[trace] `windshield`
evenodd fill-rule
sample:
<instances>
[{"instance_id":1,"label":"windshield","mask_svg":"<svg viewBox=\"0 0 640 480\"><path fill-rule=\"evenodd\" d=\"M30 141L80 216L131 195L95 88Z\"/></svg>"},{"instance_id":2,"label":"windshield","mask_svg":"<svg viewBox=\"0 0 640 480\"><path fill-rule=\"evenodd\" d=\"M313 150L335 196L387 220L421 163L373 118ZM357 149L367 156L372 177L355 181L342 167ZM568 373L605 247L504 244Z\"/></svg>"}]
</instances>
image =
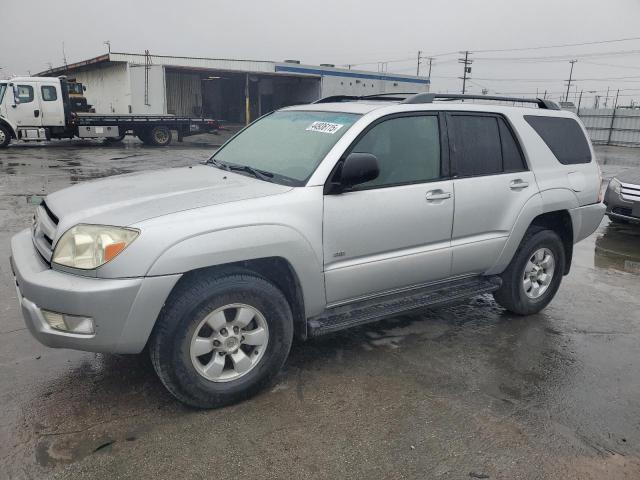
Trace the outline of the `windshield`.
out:
<instances>
[{"instance_id":1,"label":"windshield","mask_svg":"<svg viewBox=\"0 0 640 480\"><path fill-rule=\"evenodd\" d=\"M0 103L2 102L6 88L7 83L0 83Z\"/></svg>"},{"instance_id":2,"label":"windshield","mask_svg":"<svg viewBox=\"0 0 640 480\"><path fill-rule=\"evenodd\" d=\"M297 111L279 111L264 117L244 130L212 156L210 163L215 163L222 167L239 166L267 174L270 181L298 186L303 185L329 151L361 115L337 112ZM261 178L266 179L263 174Z\"/></svg>"}]
</instances>

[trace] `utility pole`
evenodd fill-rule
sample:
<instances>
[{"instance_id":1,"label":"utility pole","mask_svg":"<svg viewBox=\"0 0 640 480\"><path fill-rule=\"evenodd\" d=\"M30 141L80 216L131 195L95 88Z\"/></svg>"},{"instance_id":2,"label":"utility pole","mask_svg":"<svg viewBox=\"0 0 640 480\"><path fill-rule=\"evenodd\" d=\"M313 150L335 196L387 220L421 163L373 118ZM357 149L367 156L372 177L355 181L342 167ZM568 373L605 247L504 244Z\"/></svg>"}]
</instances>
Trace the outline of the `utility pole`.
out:
<instances>
[{"instance_id":1,"label":"utility pole","mask_svg":"<svg viewBox=\"0 0 640 480\"><path fill-rule=\"evenodd\" d=\"M546 99L547 97L547 90L545 89L543 97L543 99Z\"/></svg>"},{"instance_id":2,"label":"utility pole","mask_svg":"<svg viewBox=\"0 0 640 480\"><path fill-rule=\"evenodd\" d=\"M572 74L574 65L577 61L577 59L575 59L568 61L571 65L570 69L570 73L567 85L567 89L565 97L565 101L568 102L568 97L570 89L572 78Z\"/></svg>"},{"instance_id":3,"label":"utility pole","mask_svg":"<svg viewBox=\"0 0 640 480\"><path fill-rule=\"evenodd\" d=\"M459 52L465 54L464 58L459 58L457 63L462 63L464 67L463 74L459 79L463 80L462 89L462 94L466 94L466 82L468 78L467 75L471 73L471 68L470 66L474 61L469 59L470 51Z\"/></svg>"},{"instance_id":4,"label":"utility pole","mask_svg":"<svg viewBox=\"0 0 640 480\"><path fill-rule=\"evenodd\" d=\"M605 99L604 108L607 108L609 95L609 87L607 87L607 91Z\"/></svg>"},{"instance_id":5,"label":"utility pole","mask_svg":"<svg viewBox=\"0 0 640 480\"><path fill-rule=\"evenodd\" d=\"M433 57L427 57L427 58L429 61L429 66L428 75L429 83L431 78L432 63L434 59Z\"/></svg>"},{"instance_id":6,"label":"utility pole","mask_svg":"<svg viewBox=\"0 0 640 480\"><path fill-rule=\"evenodd\" d=\"M577 110L576 114L579 115L581 103L583 94L583 90L581 90L580 93L578 101Z\"/></svg>"},{"instance_id":7,"label":"utility pole","mask_svg":"<svg viewBox=\"0 0 640 480\"><path fill-rule=\"evenodd\" d=\"M620 90L618 89L616 93L614 104L614 112L617 107L618 102L619 92Z\"/></svg>"},{"instance_id":8,"label":"utility pole","mask_svg":"<svg viewBox=\"0 0 640 480\"><path fill-rule=\"evenodd\" d=\"M416 76L419 77L420 73L421 57L422 51L419 50L417 53L417 65Z\"/></svg>"},{"instance_id":9,"label":"utility pole","mask_svg":"<svg viewBox=\"0 0 640 480\"><path fill-rule=\"evenodd\" d=\"M66 54L65 49L65 43L63 40L62 45L63 62L65 67L65 71L67 70L68 66Z\"/></svg>"}]
</instances>

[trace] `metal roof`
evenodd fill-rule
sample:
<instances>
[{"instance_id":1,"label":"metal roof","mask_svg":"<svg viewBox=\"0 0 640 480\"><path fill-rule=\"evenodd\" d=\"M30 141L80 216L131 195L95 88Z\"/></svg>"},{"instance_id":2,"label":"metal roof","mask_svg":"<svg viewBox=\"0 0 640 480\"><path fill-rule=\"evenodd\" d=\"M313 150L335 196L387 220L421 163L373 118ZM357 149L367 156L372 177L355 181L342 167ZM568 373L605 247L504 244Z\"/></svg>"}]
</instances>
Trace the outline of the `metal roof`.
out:
<instances>
[{"instance_id":1,"label":"metal roof","mask_svg":"<svg viewBox=\"0 0 640 480\"><path fill-rule=\"evenodd\" d=\"M356 70L325 66L306 65L296 63L255 60L157 55L152 54L148 56L152 65L199 70L213 70L234 71L252 73L267 73L294 76L312 76L316 77L329 76L349 77L359 79L381 80L425 85L429 83L429 79L407 75ZM87 60L57 67L36 74L36 76L57 76L76 70L89 69L98 65L110 62L128 63L136 65L145 64L147 59L145 54L118 52L111 52Z\"/></svg>"}]
</instances>

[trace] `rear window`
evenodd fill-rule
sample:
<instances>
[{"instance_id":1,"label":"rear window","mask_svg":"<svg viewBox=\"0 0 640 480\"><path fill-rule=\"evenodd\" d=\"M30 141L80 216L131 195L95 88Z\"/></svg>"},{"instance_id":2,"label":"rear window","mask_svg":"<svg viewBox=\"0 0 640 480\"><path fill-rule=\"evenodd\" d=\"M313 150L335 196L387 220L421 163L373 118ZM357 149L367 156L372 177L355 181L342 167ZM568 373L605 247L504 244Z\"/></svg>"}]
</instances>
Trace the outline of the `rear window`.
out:
<instances>
[{"instance_id":1,"label":"rear window","mask_svg":"<svg viewBox=\"0 0 640 480\"><path fill-rule=\"evenodd\" d=\"M589 146L582 129L575 119L567 118L551 117L543 116L525 115L524 118L538 134L556 157L560 163L567 165L589 163L591 162L591 152Z\"/></svg>"}]
</instances>

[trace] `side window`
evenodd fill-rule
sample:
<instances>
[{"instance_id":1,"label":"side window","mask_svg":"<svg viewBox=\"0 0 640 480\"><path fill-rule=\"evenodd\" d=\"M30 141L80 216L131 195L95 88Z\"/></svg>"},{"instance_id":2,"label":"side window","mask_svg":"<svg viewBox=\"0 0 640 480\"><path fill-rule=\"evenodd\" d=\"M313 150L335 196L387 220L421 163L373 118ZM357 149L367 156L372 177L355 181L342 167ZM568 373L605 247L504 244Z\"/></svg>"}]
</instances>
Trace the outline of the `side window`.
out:
<instances>
[{"instance_id":1,"label":"side window","mask_svg":"<svg viewBox=\"0 0 640 480\"><path fill-rule=\"evenodd\" d=\"M556 157L560 163L567 165L574 164L591 163L591 152L583 131L578 123L573 118L552 117L546 116L524 115L525 119L543 140Z\"/></svg>"},{"instance_id":2,"label":"side window","mask_svg":"<svg viewBox=\"0 0 640 480\"><path fill-rule=\"evenodd\" d=\"M18 98L21 104L26 103L31 103L34 99L34 90L32 86L26 85L17 85Z\"/></svg>"},{"instance_id":3,"label":"side window","mask_svg":"<svg viewBox=\"0 0 640 480\"><path fill-rule=\"evenodd\" d=\"M499 129L498 118L491 116L467 115L451 115L450 119L454 133L452 149L453 171L458 176L476 176L496 174L502 172L502 148Z\"/></svg>"},{"instance_id":4,"label":"side window","mask_svg":"<svg viewBox=\"0 0 640 480\"><path fill-rule=\"evenodd\" d=\"M527 170L526 164L521 151L513 134L503 118L498 118L499 127L502 147L503 167L503 172L514 172Z\"/></svg>"},{"instance_id":5,"label":"side window","mask_svg":"<svg viewBox=\"0 0 640 480\"><path fill-rule=\"evenodd\" d=\"M45 101L56 101L57 99L57 92L55 86L42 86L41 89L42 99Z\"/></svg>"},{"instance_id":6,"label":"side window","mask_svg":"<svg viewBox=\"0 0 640 480\"><path fill-rule=\"evenodd\" d=\"M388 186L400 184L423 182L439 178L441 174L440 137L439 132L438 119L437 115L422 115L418 116L392 118L376 125L363 136L353 148L351 152L364 153L370 153L376 156L379 162L380 174L375 180L363 184L357 188L367 188Z\"/></svg>"}]
</instances>

